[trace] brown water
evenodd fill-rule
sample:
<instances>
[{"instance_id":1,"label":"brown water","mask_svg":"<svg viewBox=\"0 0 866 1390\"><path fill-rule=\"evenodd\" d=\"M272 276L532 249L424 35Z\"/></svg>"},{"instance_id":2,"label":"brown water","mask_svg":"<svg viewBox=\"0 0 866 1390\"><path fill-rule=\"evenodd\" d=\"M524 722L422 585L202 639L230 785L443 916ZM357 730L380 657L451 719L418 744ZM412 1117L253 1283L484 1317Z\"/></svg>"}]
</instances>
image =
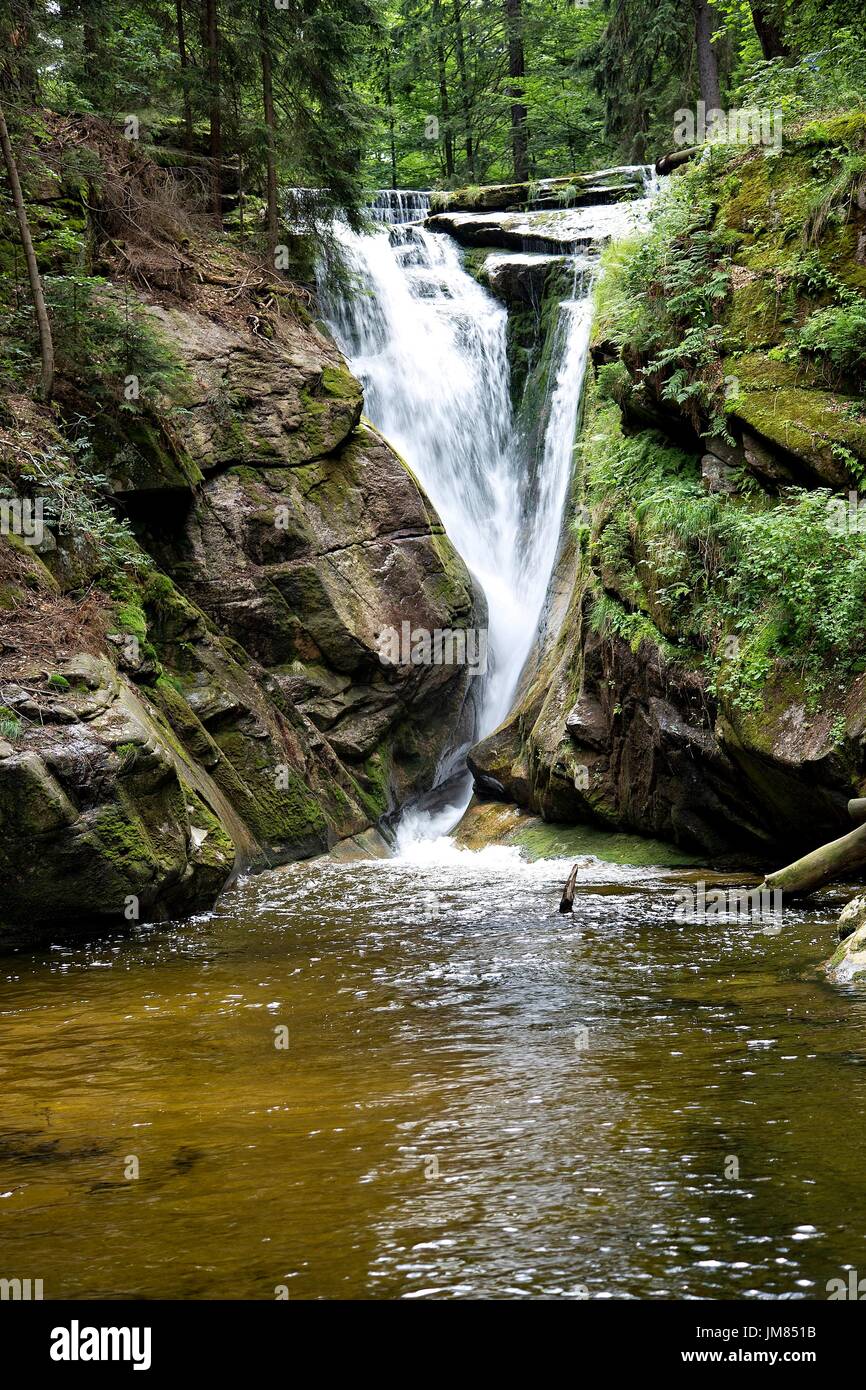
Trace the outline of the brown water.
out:
<instances>
[{"instance_id":1,"label":"brown water","mask_svg":"<svg viewBox=\"0 0 866 1390\"><path fill-rule=\"evenodd\" d=\"M43 1278L46 1297L272 1298L284 1286L292 1297L535 1296L826 1297L826 1283L851 1265L866 1275L866 1220L861 1153L866 1113L866 993L831 989L813 968L832 949L833 912L788 911L778 937L753 924L680 925L672 922L674 880L660 871L598 864L584 871L573 918L555 912L562 864L521 865L514 849L430 854L429 862L294 866L239 885L206 919L3 957L0 1154L0 1276ZM281 1026L289 1028L288 1049L274 1046Z\"/></svg>"}]
</instances>

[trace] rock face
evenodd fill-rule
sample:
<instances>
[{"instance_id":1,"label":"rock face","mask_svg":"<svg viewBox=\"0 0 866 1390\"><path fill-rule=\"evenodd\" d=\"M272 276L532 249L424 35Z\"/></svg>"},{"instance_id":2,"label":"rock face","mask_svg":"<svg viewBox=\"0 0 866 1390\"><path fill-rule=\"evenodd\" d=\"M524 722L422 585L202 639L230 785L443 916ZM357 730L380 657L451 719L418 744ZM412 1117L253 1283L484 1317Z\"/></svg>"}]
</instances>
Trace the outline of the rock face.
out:
<instances>
[{"instance_id":1,"label":"rock face","mask_svg":"<svg viewBox=\"0 0 866 1390\"><path fill-rule=\"evenodd\" d=\"M250 838L203 771L188 765L160 727L147 703L107 660L81 656L65 663L71 690L50 707L38 702L44 723L33 726L21 743L0 742L0 824L3 834L0 856L4 873L3 915L5 923L64 922L78 915L124 917L130 921L153 915L178 915L208 907L232 871L238 851L251 848ZM25 710L14 685L5 692L12 709Z\"/></svg>"},{"instance_id":2,"label":"rock face","mask_svg":"<svg viewBox=\"0 0 866 1390\"><path fill-rule=\"evenodd\" d=\"M425 223L430 231L447 233L463 246L500 248L522 252L552 254L572 254L586 250L592 245L593 237L577 213L570 217L559 214L528 213L524 214L493 213L486 215L456 212L432 214Z\"/></svg>"},{"instance_id":3,"label":"rock face","mask_svg":"<svg viewBox=\"0 0 866 1390\"><path fill-rule=\"evenodd\" d=\"M527 308L539 309L552 277L566 268L570 263L566 257L540 254L501 254L491 253L484 262L481 277L495 295L504 301L512 312Z\"/></svg>"},{"instance_id":4,"label":"rock face","mask_svg":"<svg viewBox=\"0 0 866 1390\"><path fill-rule=\"evenodd\" d=\"M470 752L470 762L479 794L513 801L555 822L599 824L613 830L632 829L711 856L715 861L756 865L832 836L844 814L848 792L843 766L834 750L829 717L818 727L780 700L773 723L761 729L729 725L708 693L702 674L668 662L660 649L646 641L634 652L625 640L598 636L586 622L589 599L572 606L556 652L547 652L531 688L513 717ZM802 808L804 766L810 783L808 819Z\"/></svg>"},{"instance_id":5,"label":"rock face","mask_svg":"<svg viewBox=\"0 0 866 1390\"><path fill-rule=\"evenodd\" d=\"M466 669L443 665L385 665L380 657L379 637L387 628L460 629L484 622L472 582L415 479L383 438L361 420L362 392L332 343L289 298L268 314L243 289L255 272L226 254L225 287L143 297L135 322L173 368L133 414L108 412L96 448L119 513L133 530L118 564L87 531L50 524L38 549L15 535L0 537L0 880L0 921L7 925L178 915L208 906L235 870L310 856L386 822L395 806L432 783L440 756L471 740L474 717ZM26 487L13 438L33 455L75 466L62 425L19 401L7 400L0 482L10 494Z\"/></svg>"},{"instance_id":6,"label":"rock face","mask_svg":"<svg viewBox=\"0 0 866 1390\"><path fill-rule=\"evenodd\" d=\"M700 525L678 515L703 495L724 536L726 507L734 517L753 506L757 518L826 487L847 496L866 460L866 426L855 374L791 346L800 327L827 299L803 289L790 228L802 226L801 188L823 158L831 170L844 165L846 142L826 153L836 136L821 129L775 161L740 154L727 184L724 172L709 192L706 226L717 228L732 263L703 337L700 383L686 390L689 348L669 352L685 381L671 389L671 371L647 363L670 344L657 337L649 350L641 340L598 324L571 502L551 593L538 667L508 721L470 752L478 795L512 802L553 822L588 823L660 837L717 860L770 869L850 830L846 801L866 786L863 733L866 722L865 650L854 647L839 678L821 686L821 671L805 676L809 642L782 660L769 638L746 699L739 699L722 657L726 631L734 635L733 654L750 613L731 602L714 634L701 627L701 608L713 595L698 589L696 571L704 568ZM851 201L813 239L814 274L836 288L845 313L866 287L864 209ZM819 561L807 555L807 524L799 556L793 549L780 571L808 575ZM694 405L697 394L709 401L718 390L726 431L710 430L709 410ZM776 614L780 642L796 624L797 606ZM620 459L630 450L639 463L623 489ZM670 487L670 528L657 521Z\"/></svg>"}]
</instances>

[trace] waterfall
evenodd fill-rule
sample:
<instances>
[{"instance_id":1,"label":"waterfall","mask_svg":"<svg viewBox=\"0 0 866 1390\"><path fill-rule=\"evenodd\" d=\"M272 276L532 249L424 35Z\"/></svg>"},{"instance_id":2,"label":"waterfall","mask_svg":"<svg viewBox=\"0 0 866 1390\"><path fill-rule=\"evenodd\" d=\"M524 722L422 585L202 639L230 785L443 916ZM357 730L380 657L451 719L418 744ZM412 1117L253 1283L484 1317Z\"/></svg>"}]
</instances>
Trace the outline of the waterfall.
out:
<instances>
[{"instance_id":1,"label":"waterfall","mask_svg":"<svg viewBox=\"0 0 866 1390\"><path fill-rule=\"evenodd\" d=\"M586 260L574 259L573 293L559 308L540 456L527 459L511 401L505 306L463 269L460 250L452 238L406 221L410 212L424 214L406 199L425 199L425 194L378 193L375 215L388 224L365 236L338 227L344 259L354 284L353 292L336 291L322 271L319 298L334 336L364 388L367 415L408 462L435 506L451 539L487 600L489 669L482 689L477 737L484 737L505 719L536 636L558 547L590 334L592 273ZM437 815L409 811L401 835L441 833L455 822L469 800L466 779L454 804ZM610 222L610 209L598 209L604 223Z\"/></svg>"},{"instance_id":2,"label":"waterfall","mask_svg":"<svg viewBox=\"0 0 866 1390\"><path fill-rule=\"evenodd\" d=\"M386 189L376 191L371 197L368 209L374 221L394 225L416 222L427 216L430 210L430 193L425 191Z\"/></svg>"}]
</instances>

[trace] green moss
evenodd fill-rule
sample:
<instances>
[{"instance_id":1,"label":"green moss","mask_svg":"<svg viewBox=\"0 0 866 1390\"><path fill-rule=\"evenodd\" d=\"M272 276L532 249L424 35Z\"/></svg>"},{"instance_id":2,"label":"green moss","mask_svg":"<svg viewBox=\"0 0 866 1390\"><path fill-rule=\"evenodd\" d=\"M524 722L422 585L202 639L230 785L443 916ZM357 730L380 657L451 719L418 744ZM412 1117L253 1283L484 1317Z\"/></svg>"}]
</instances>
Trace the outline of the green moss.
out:
<instances>
[{"instance_id":1,"label":"green moss","mask_svg":"<svg viewBox=\"0 0 866 1390\"><path fill-rule=\"evenodd\" d=\"M390 787L391 775L391 759L387 750L380 749L363 762L363 776L352 780L358 800L371 819L375 823L390 809L392 802Z\"/></svg>"},{"instance_id":2,"label":"green moss","mask_svg":"<svg viewBox=\"0 0 866 1390\"><path fill-rule=\"evenodd\" d=\"M216 734L216 743L247 790L247 799L243 809L244 817L262 843L303 845L312 842L320 842L324 848L327 837L328 823L320 803L302 776L287 764L274 763L272 752L258 740L247 737L240 729L227 729Z\"/></svg>"},{"instance_id":3,"label":"green moss","mask_svg":"<svg viewBox=\"0 0 866 1390\"><path fill-rule=\"evenodd\" d=\"M182 779L182 784L189 809L191 825L207 831L207 836L195 852L195 858L197 863L213 870L218 878L224 876L234 860L237 847L225 829L198 793Z\"/></svg>"},{"instance_id":4,"label":"green moss","mask_svg":"<svg viewBox=\"0 0 866 1390\"><path fill-rule=\"evenodd\" d=\"M484 284L485 278L482 272L487 259L491 254L495 254L495 248L483 247L462 247L460 250L461 260L464 270L478 282Z\"/></svg>"},{"instance_id":5,"label":"green moss","mask_svg":"<svg viewBox=\"0 0 866 1390\"><path fill-rule=\"evenodd\" d=\"M796 137L798 143L822 146L861 146L866 144L866 111L848 111L806 122L799 130Z\"/></svg>"},{"instance_id":6,"label":"green moss","mask_svg":"<svg viewBox=\"0 0 866 1390\"><path fill-rule=\"evenodd\" d=\"M114 619L113 630L118 633L125 634L131 634L143 642L147 636L147 623L145 615L140 603L132 599L127 599L117 604L114 611Z\"/></svg>"},{"instance_id":7,"label":"green moss","mask_svg":"<svg viewBox=\"0 0 866 1390\"><path fill-rule=\"evenodd\" d=\"M357 380L347 368L330 366L325 366L322 371L322 385L325 392L332 398L349 401L358 401L361 395L361 389Z\"/></svg>"},{"instance_id":8,"label":"green moss","mask_svg":"<svg viewBox=\"0 0 866 1390\"><path fill-rule=\"evenodd\" d=\"M203 480L203 474L191 456L168 436L159 420L137 411L119 411L115 418L117 429L116 438L107 441L110 445L109 465L113 476L119 477L125 487L146 491L189 490Z\"/></svg>"},{"instance_id":9,"label":"green moss","mask_svg":"<svg viewBox=\"0 0 866 1390\"><path fill-rule=\"evenodd\" d=\"M154 852L144 821L122 803L110 803L100 809L95 821L94 832L103 858L130 884L143 883L149 878L153 868Z\"/></svg>"},{"instance_id":10,"label":"green moss","mask_svg":"<svg viewBox=\"0 0 866 1390\"><path fill-rule=\"evenodd\" d=\"M771 277L761 277L734 290L725 320L732 339L745 349L753 349L760 346L773 346L783 341L786 325L793 320L793 309L780 301L776 292L776 283Z\"/></svg>"},{"instance_id":11,"label":"green moss","mask_svg":"<svg viewBox=\"0 0 866 1390\"><path fill-rule=\"evenodd\" d=\"M794 387L783 387L773 391L753 391L736 403L736 415L760 434L790 454L799 455L820 470L830 470L827 478L832 478L841 463L855 478L866 459L866 417L857 414L863 402L828 392ZM850 460L843 451L850 451Z\"/></svg>"}]
</instances>

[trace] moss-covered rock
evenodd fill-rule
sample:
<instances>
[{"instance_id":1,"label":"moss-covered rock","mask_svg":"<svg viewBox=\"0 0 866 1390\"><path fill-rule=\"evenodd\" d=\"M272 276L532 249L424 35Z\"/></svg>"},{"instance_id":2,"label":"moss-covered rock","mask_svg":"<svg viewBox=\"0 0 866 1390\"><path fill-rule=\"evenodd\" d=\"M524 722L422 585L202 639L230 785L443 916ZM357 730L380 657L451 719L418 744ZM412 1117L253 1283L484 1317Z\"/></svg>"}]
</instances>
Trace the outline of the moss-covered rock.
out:
<instances>
[{"instance_id":1,"label":"moss-covered rock","mask_svg":"<svg viewBox=\"0 0 866 1390\"><path fill-rule=\"evenodd\" d=\"M593 352L602 413L594 406L578 448L571 508L572 539L557 564L541 662L507 722L471 752L478 793L518 804L552 822L580 822L655 835L719 861L734 859L772 867L847 829L846 803L866 782L863 743L862 540L832 531L827 488L847 496L862 480L866 446L856 336L866 254L866 222L847 141L863 134L858 129L801 131L778 156L755 150L718 152L677 178L683 192L649 238L614 249L608 258ZM841 313L813 318L829 305ZM803 331L811 321L827 333Z\"/></svg>"},{"instance_id":2,"label":"moss-covered rock","mask_svg":"<svg viewBox=\"0 0 866 1390\"><path fill-rule=\"evenodd\" d=\"M136 691L105 660L81 659L69 667L70 685L63 702L73 722L31 724L24 744L0 757L0 864L4 885L0 919L6 926L106 918L124 922L194 911L208 905L231 874L236 846L202 801L193 806L182 776L184 768L167 739L161 738Z\"/></svg>"},{"instance_id":3,"label":"moss-covered rock","mask_svg":"<svg viewBox=\"0 0 866 1390\"><path fill-rule=\"evenodd\" d=\"M838 931L842 939L826 965L828 976L835 984L846 984L863 979L866 975L866 896L858 895L847 904L840 915L838 923Z\"/></svg>"},{"instance_id":4,"label":"moss-covered rock","mask_svg":"<svg viewBox=\"0 0 866 1390\"><path fill-rule=\"evenodd\" d=\"M410 794L427 788L445 751L471 737L474 711L465 667L382 664L378 641L384 628L462 629L483 624L472 582L417 481L384 439L362 420L362 388L303 304L310 296L278 278L260 294L263 270L228 242L184 243L181 268L173 254L118 290L103 277L132 263L127 251L159 259L159 247L108 247L86 217L86 190L63 190L51 180L33 220L44 269L64 267L76 334L84 331L77 303L89 304L103 361L123 368L126 321L147 365L142 398L125 399L122 378L103 382L89 361L67 366L61 330L56 412L0 395L3 423L0 488L32 494L32 476L49 482L64 524L49 527L43 555L17 536L0 538L0 611L17 621L17 640L0 644L0 670L8 716L0 725L0 923L135 918L189 912L209 904L239 866L261 867L320 853L345 839L356 843ZM87 410L98 405L99 427L82 441L76 433Z\"/></svg>"}]
</instances>

